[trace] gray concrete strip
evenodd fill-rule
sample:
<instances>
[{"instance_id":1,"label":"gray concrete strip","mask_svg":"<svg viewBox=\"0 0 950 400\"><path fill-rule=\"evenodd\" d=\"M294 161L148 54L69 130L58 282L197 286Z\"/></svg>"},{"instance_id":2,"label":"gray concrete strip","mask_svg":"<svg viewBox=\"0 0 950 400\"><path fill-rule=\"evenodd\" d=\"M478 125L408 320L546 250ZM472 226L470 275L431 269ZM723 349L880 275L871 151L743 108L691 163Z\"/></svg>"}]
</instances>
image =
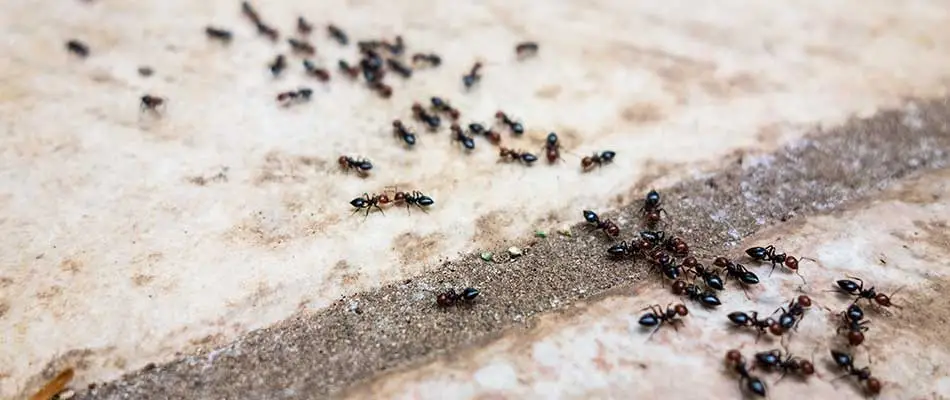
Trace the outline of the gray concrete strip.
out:
<instances>
[{"instance_id":1,"label":"gray concrete strip","mask_svg":"<svg viewBox=\"0 0 950 400\"><path fill-rule=\"evenodd\" d=\"M603 254L608 242L598 233L587 233L580 224L572 229L573 236L536 239L523 244L524 255L513 260L499 254L491 264L471 255L448 261L416 277L346 297L324 310L311 314L302 314L267 329L257 330L226 346L128 374L119 380L96 386L79 394L82 399L152 398L307 398L340 395L341 391L391 370L411 368L470 346L490 342L507 330L531 327L538 315L564 309L567 305L643 279L646 265L608 262ZM764 227L842 208L912 174L950 166L950 103L947 98L913 103L904 109L881 112L869 118L852 121L832 131L811 135L770 155L739 154L724 162L719 172L703 178L682 182L663 190L674 231L692 244L695 253L706 256L720 252ZM441 310L434 306L434 292L449 287L476 286L483 292L475 307ZM616 219L627 238L639 224L634 215L640 204L630 204L601 216ZM650 182L634 183L632 190L645 193Z\"/></svg>"}]
</instances>

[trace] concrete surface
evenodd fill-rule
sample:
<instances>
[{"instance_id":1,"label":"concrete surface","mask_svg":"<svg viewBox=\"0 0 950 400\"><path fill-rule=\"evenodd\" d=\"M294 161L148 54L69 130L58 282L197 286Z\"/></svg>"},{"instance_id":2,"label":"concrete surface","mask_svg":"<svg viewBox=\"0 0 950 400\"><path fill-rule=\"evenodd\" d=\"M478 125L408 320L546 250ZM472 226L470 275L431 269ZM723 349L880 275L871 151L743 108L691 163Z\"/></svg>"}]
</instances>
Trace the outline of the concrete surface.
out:
<instances>
[{"instance_id":1,"label":"concrete surface","mask_svg":"<svg viewBox=\"0 0 950 400\"><path fill-rule=\"evenodd\" d=\"M770 4L736 0L715 3L673 2L663 7L607 1L545 4L340 1L317 4L257 4L265 18L286 32L298 14L345 27L355 39L404 34L411 50L433 50L442 54L446 65L395 85L395 96L386 102L345 81L322 86L303 77L298 67L274 83L263 66L279 50L254 34L232 1L127 3L114 0L63 2L14 0L1 5L0 30L4 37L0 115L5 130L0 161L0 333L0 397L28 393L66 364L77 368L77 387L191 353L200 357L250 331L296 316L275 328L338 313L340 297L361 298L408 279L435 287L457 282L488 283L476 270L451 270L436 261L524 241L536 229L552 230L578 221L580 209L610 210L636 201L646 189L730 169L740 153L774 179L792 171L769 168L767 154L788 143L805 148L852 117L871 117L892 106L904 111L885 115L874 136L839 134L840 138L876 139L873 153L848 140L819 150L819 160L863 159L867 162L828 172L804 168L796 189L774 180L775 198L753 197L705 222L709 250L755 232L752 223L771 223L793 211L799 195L811 199L811 211L828 211L883 182L946 162L946 104L906 100L940 98L950 86L950 13L941 1L835 1ZM523 119L529 130L525 139L505 139L518 148L537 149L548 131L558 131L570 151L564 164L526 168L498 164L484 141L470 157L459 154L446 138L420 133L420 146L409 153L397 145L386 127L394 117L408 119L410 103L442 94L463 110L463 119L487 121L499 107ZM367 360L333 356L315 361L337 365L327 380L297 383L318 393L335 393L386 368L422 362L439 352L499 334L499 329L619 285L633 283L637 274L591 274L582 268L574 274L540 274L550 289L517 291L525 307L511 311L503 325L431 340L423 349L379 357L363 367L342 362ZM438 202L430 214L396 212L349 219L349 199L393 185L423 189ZM333 161L341 153L366 155L378 166L364 181L335 171ZM318 89L313 102L290 110L274 106L273 95L305 83ZM577 156L607 147L619 153L614 165L586 174L578 173ZM226 393L228 387L214 373L253 379L249 364L235 361L234 370L207 370L208 393ZM485 77L475 92L463 94L458 77L476 58L486 61ZM139 114L137 98L147 92L171 99L161 119ZM206 41L200 31L209 23L235 29L237 40L227 48ZM525 38L542 42L540 58L516 63L510 47ZM316 36L321 64L355 53ZM69 37L87 41L93 50L90 59L76 60L61 48ZM406 300L394 295L378 295L381 309L396 310ZM329 325L320 343L340 338L351 327ZM194 376L148 375L156 382L190 381ZM566 289L569 282L580 288L551 303L553 289ZM157 69L152 78L135 75L140 64ZM187 358L152 374L195 364ZM382 340L388 345L412 349L412 341ZM705 198L692 197L691 207L707 207ZM717 197L735 196L735 192L720 188ZM258 388L265 397L278 386Z\"/></svg>"}]
</instances>

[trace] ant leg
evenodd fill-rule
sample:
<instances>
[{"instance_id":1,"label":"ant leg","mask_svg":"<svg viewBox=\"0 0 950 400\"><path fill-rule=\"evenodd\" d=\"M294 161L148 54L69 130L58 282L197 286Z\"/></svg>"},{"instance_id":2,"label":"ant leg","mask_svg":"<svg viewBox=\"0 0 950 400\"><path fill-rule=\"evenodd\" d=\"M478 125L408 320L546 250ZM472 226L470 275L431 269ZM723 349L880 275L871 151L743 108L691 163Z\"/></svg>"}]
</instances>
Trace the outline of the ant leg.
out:
<instances>
[{"instance_id":1,"label":"ant leg","mask_svg":"<svg viewBox=\"0 0 950 400\"><path fill-rule=\"evenodd\" d=\"M776 385L780 382L787 376L788 372L786 371L781 374L780 378L773 382L772 385Z\"/></svg>"},{"instance_id":2,"label":"ant leg","mask_svg":"<svg viewBox=\"0 0 950 400\"><path fill-rule=\"evenodd\" d=\"M659 330L662 327L663 323L662 321L651 333L648 337L647 342L651 341L653 337Z\"/></svg>"},{"instance_id":3,"label":"ant leg","mask_svg":"<svg viewBox=\"0 0 950 400\"><path fill-rule=\"evenodd\" d=\"M778 264L774 261L772 261L772 269L770 270L769 277L771 277L773 272L777 265Z\"/></svg>"},{"instance_id":4,"label":"ant leg","mask_svg":"<svg viewBox=\"0 0 950 400\"><path fill-rule=\"evenodd\" d=\"M796 270L796 275L798 275L802 281L803 283L803 285L807 285L807 282L803 276L800 272L801 271Z\"/></svg>"}]
</instances>

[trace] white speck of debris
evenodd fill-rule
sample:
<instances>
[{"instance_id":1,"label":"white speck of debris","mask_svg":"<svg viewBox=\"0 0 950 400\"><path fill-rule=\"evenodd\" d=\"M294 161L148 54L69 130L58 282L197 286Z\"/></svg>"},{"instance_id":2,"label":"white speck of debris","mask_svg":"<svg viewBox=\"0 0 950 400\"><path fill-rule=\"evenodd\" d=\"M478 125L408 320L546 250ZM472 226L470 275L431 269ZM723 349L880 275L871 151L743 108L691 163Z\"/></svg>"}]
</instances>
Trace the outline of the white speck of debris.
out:
<instances>
[{"instance_id":1,"label":"white speck of debris","mask_svg":"<svg viewBox=\"0 0 950 400\"><path fill-rule=\"evenodd\" d=\"M522 250L517 247L513 246L508 249L509 256L514 257L518 257L522 255Z\"/></svg>"},{"instance_id":2,"label":"white speck of debris","mask_svg":"<svg viewBox=\"0 0 950 400\"><path fill-rule=\"evenodd\" d=\"M719 210L715 213L710 215L710 218L714 221L718 223L721 223L725 221L728 216L727 212L724 210Z\"/></svg>"},{"instance_id":3,"label":"white speck of debris","mask_svg":"<svg viewBox=\"0 0 950 400\"><path fill-rule=\"evenodd\" d=\"M478 370L473 376L476 382L484 387L491 389L512 389L517 382L517 374L513 367L507 364L495 363L486 366Z\"/></svg>"},{"instance_id":4,"label":"white speck of debris","mask_svg":"<svg viewBox=\"0 0 950 400\"><path fill-rule=\"evenodd\" d=\"M355 300L352 300L348 302L348 306L350 311L356 312L356 311L359 307L359 302Z\"/></svg>"},{"instance_id":5,"label":"white speck of debris","mask_svg":"<svg viewBox=\"0 0 950 400\"><path fill-rule=\"evenodd\" d=\"M741 239L741 236L738 231L734 228L730 228L727 232L728 235L732 238L736 240L737 240Z\"/></svg>"},{"instance_id":6,"label":"white speck of debris","mask_svg":"<svg viewBox=\"0 0 950 400\"><path fill-rule=\"evenodd\" d=\"M766 167L771 165L775 158L774 156L768 154L764 155L748 155L743 158L743 169Z\"/></svg>"},{"instance_id":7,"label":"white speck of debris","mask_svg":"<svg viewBox=\"0 0 950 400\"><path fill-rule=\"evenodd\" d=\"M909 128L914 129L920 129L923 127L923 123L919 107L914 103L909 103L904 109L905 112L900 122Z\"/></svg>"},{"instance_id":8,"label":"white speck of debris","mask_svg":"<svg viewBox=\"0 0 950 400\"><path fill-rule=\"evenodd\" d=\"M765 220L763 217L756 217L755 222L758 225L764 225L766 221Z\"/></svg>"}]
</instances>

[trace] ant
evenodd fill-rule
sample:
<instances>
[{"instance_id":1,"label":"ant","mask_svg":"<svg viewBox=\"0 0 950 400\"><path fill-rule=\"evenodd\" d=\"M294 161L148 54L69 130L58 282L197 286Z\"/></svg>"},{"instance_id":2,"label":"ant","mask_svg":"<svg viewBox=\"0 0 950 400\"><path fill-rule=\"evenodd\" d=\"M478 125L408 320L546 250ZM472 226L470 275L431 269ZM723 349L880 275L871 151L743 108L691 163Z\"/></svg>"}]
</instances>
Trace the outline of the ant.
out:
<instances>
[{"instance_id":1,"label":"ant","mask_svg":"<svg viewBox=\"0 0 950 400\"><path fill-rule=\"evenodd\" d=\"M336 41L341 45L346 46L348 43L348 37L345 32L336 26L330 23L327 28L330 37Z\"/></svg>"},{"instance_id":2,"label":"ant","mask_svg":"<svg viewBox=\"0 0 950 400\"><path fill-rule=\"evenodd\" d=\"M312 90L308 88L301 88L295 91L290 91L279 93L276 98L277 101L282 103L286 106L296 102L296 103L309 101L312 95Z\"/></svg>"},{"instance_id":3,"label":"ant","mask_svg":"<svg viewBox=\"0 0 950 400\"><path fill-rule=\"evenodd\" d=\"M436 301L438 306L445 308L456 305L465 304L472 304L474 300L481 292L477 289L469 287L462 290L461 293L456 293L455 289L449 289L446 291L437 295Z\"/></svg>"},{"instance_id":4,"label":"ant","mask_svg":"<svg viewBox=\"0 0 950 400\"><path fill-rule=\"evenodd\" d=\"M243 14L250 19L253 24L258 25L262 23L262 21L257 12L250 4L249 2L245 1L242 4L242 14Z\"/></svg>"},{"instance_id":5,"label":"ant","mask_svg":"<svg viewBox=\"0 0 950 400\"><path fill-rule=\"evenodd\" d=\"M759 282L757 275L752 272L747 270L743 265L734 263L731 261L723 257L717 257L713 263L716 267L724 268L727 278L732 278L740 282L745 285L749 285L758 284Z\"/></svg>"},{"instance_id":6,"label":"ant","mask_svg":"<svg viewBox=\"0 0 950 400\"><path fill-rule=\"evenodd\" d=\"M395 43L391 43L387 41L382 41L382 46L386 47L389 52L393 55L400 55L404 52L405 48L405 44L403 39L401 35L397 35L395 38Z\"/></svg>"},{"instance_id":7,"label":"ant","mask_svg":"<svg viewBox=\"0 0 950 400\"><path fill-rule=\"evenodd\" d=\"M664 242L664 247L669 251L673 253L678 256L682 257L688 255L689 251L688 245L682 238L676 237L671 237Z\"/></svg>"},{"instance_id":8,"label":"ant","mask_svg":"<svg viewBox=\"0 0 950 400\"><path fill-rule=\"evenodd\" d=\"M776 336L781 336L784 332L779 324L773 318L769 317L762 319L758 318L758 313L754 311L748 313L736 311L728 314L728 318L736 327L754 327L758 332L756 338L756 343L760 339L761 335L768 332Z\"/></svg>"},{"instance_id":9,"label":"ant","mask_svg":"<svg viewBox=\"0 0 950 400\"><path fill-rule=\"evenodd\" d=\"M592 155L583 157L581 161L581 166L584 171L588 171L595 166L602 166L611 162L617 153L607 150L598 154L596 152Z\"/></svg>"},{"instance_id":10,"label":"ant","mask_svg":"<svg viewBox=\"0 0 950 400\"><path fill-rule=\"evenodd\" d=\"M293 38L286 39L294 52L312 56L316 53L315 47L311 44L304 41Z\"/></svg>"},{"instance_id":11,"label":"ant","mask_svg":"<svg viewBox=\"0 0 950 400\"><path fill-rule=\"evenodd\" d=\"M141 97L140 104L140 109L144 111L147 110L153 112L157 112L160 107L164 105L166 101L164 98L147 94L146 94Z\"/></svg>"},{"instance_id":12,"label":"ant","mask_svg":"<svg viewBox=\"0 0 950 400\"><path fill-rule=\"evenodd\" d=\"M561 146L557 134L551 131L547 136L544 148L545 148L547 158L548 162L552 164L561 159L560 150Z\"/></svg>"},{"instance_id":13,"label":"ant","mask_svg":"<svg viewBox=\"0 0 950 400\"><path fill-rule=\"evenodd\" d=\"M347 156L343 155L339 157L338 162L341 168L347 171L351 169L356 170L359 175L364 176L368 174L368 171L372 169L373 167L370 161L365 159L357 159Z\"/></svg>"},{"instance_id":14,"label":"ant","mask_svg":"<svg viewBox=\"0 0 950 400\"><path fill-rule=\"evenodd\" d=\"M779 326L785 331L795 328L796 329L804 315L805 310L811 306L812 302L809 296L801 295L789 302L787 309L784 307L780 307L776 311L783 310L778 320Z\"/></svg>"},{"instance_id":15,"label":"ant","mask_svg":"<svg viewBox=\"0 0 950 400\"><path fill-rule=\"evenodd\" d=\"M865 336L863 332L866 332L869 328L866 326L870 321L864 319L864 311L856 304L851 304L846 311L841 313L841 324L837 329L836 333L841 334L842 331L847 331L847 340L851 346L857 346L863 343Z\"/></svg>"},{"instance_id":16,"label":"ant","mask_svg":"<svg viewBox=\"0 0 950 400\"><path fill-rule=\"evenodd\" d=\"M877 293L873 286L867 289L864 288L863 281L859 278L848 276L851 279L839 280L836 283L838 287L841 291L850 295L856 296L854 303L864 298L870 302L875 302L879 305L885 307L889 307L893 306L897 308L902 308L891 303L890 296L883 293Z\"/></svg>"},{"instance_id":17,"label":"ant","mask_svg":"<svg viewBox=\"0 0 950 400\"><path fill-rule=\"evenodd\" d=\"M774 370L781 370L783 375L775 382L776 384L783 379L787 374L792 373L804 378L813 375L815 371L813 362L794 356L790 353L786 352L783 358L783 352L778 349L768 351L755 353L756 364L767 369Z\"/></svg>"},{"instance_id":18,"label":"ant","mask_svg":"<svg viewBox=\"0 0 950 400\"><path fill-rule=\"evenodd\" d=\"M524 42L516 45L515 50L517 55L519 59L527 58L527 57L536 55L539 49L539 45L535 42Z\"/></svg>"},{"instance_id":19,"label":"ant","mask_svg":"<svg viewBox=\"0 0 950 400\"><path fill-rule=\"evenodd\" d=\"M269 64L269 68L273 76L276 77L280 75L286 68L287 65L285 56L282 54L278 54L275 58L273 62Z\"/></svg>"},{"instance_id":20,"label":"ant","mask_svg":"<svg viewBox=\"0 0 950 400\"><path fill-rule=\"evenodd\" d=\"M267 37L272 41L276 41L279 37L278 31L274 28L267 25L263 23L258 23L256 26L259 33Z\"/></svg>"},{"instance_id":21,"label":"ant","mask_svg":"<svg viewBox=\"0 0 950 400\"><path fill-rule=\"evenodd\" d=\"M308 60L303 60L303 65L305 69L308 74L315 77L322 82L327 82L330 78L329 72L323 68L318 68L312 61Z\"/></svg>"},{"instance_id":22,"label":"ant","mask_svg":"<svg viewBox=\"0 0 950 400\"><path fill-rule=\"evenodd\" d=\"M589 210L584 210L583 213L585 220L595 226L595 229L600 229L604 231L607 235L614 237L619 236L620 232L619 228L614 222L609 219L601 220L598 215L594 212Z\"/></svg>"},{"instance_id":23,"label":"ant","mask_svg":"<svg viewBox=\"0 0 950 400\"><path fill-rule=\"evenodd\" d=\"M88 45L78 40L73 39L66 42L66 46L67 50L76 55L82 58L87 58L90 52Z\"/></svg>"},{"instance_id":24,"label":"ant","mask_svg":"<svg viewBox=\"0 0 950 400\"><path fill-rule=\"evenodd\" d=\"M212 39L218 40L224 43L230 43L233 37L232 32L224 29L208 26L205 31L208 37Z\"/></svg>"},{"instance_id":25,"label":"ant","mask_svg":"<svg viewBox=\"0 0 950 400\"><path fill-rule=\"evenodd\" d=\"M733 349L728 351L725 358L727 364L731 367L733 371L739 375L739 384L741 389L744 383L747 390L760 397L767 397L767 391L765 383L759 378L751 374L747 368L746 363L741 354L738 350Z\"/></svg>"},{"instance_id":26,"label":"ant","mask_svg":"<svg viewBox=\"0 0 950 400\"><path fill-rule=\"evenodd\" d=\"M409 146L415 145L416 141L415 134L408 130L405 126L399 119L393 121L394 135L401 137L404 142Z\"/></svg>"},{"instance_id":27,"label":"ant","mask_svg":"<svg viewBox=\"0 0 950 400\"><path fill-rule=\"evenodd\" d=\"M433 108L437 111L447 113L454 120L458 120L460 113L457 109L453 107L446 101L439 97L432 97L430 100Z\"/></svg>"},{"instance_id":28,"label":"ant","mask_svg":"<svg viewBox=\"0 0 950 400\"><path fill-rule=\"evenodd\" d=\"M608 248L607 251L608 255L615 257L620 257L633 256L640 253L639 241L634 240L628 243L629 242L624 241L618 244L616 244ZM585 218L587 215L585 211Z\"/></svg>"},{"instance_id":29,"label":"ant","mask_svg":"<svg viewBox=\"0 0 950 400\"><path fill-rule=\"evenodd\" d=\"M500 149L499 155L503 160L510 161L520 161L530 166L533 162L537 161L537 157L531 153L523 152L519 150L515 150L502 147Z\"/></svg>"},{"instance_id":30,"label":"ant","mask_svg":"<svg viewBox=\"0 0 950 400\"><path fill-rule=\"evenodd\" d=\"M675 330L678 330L677 324L683 323L681 317L688 316L688 310L685 305L681 304L672 305L668 305L664 312L659 303L645 308L642 310L651 310L640 317L638 322L641 326L648 327L656 327L650 335L649 339L661 328L663 324L668 324L674 327Z\"/></svg>"},{"instance_id":31,"label":"ant","mask_svg":"<svg viewBox=\"0 0 950 400\"><path fill-rule=\"evenodd\" d=\"M682 266L688 269L697 277L702 279L706 285L708 287L719 291L724 290L723 280L716 271L706 268L696 260L696 258L692 256L687 256L682 261Z\"/></svg>"},{"instance_id":32,"label":"ant","mask_svg":"<svg viewBox=\"0 0 950 400\"><path fill-rule=\"evenodd\" d=\"M309 35L313 29L313 25L307 21L300 15L297 20L297 28L298 32L302 35Z\"/></svg>"},{"instance_id":33,"label":"ant","mask_svg":"<svg viewBox=\"0 0 950 400\"><path fill-rule=\"evenodd\" d=\"M430 130L436 130L440 125L441 121L439 117L426 111L419 103L414 103L412 106L412 111L416 119L423 122L428 126Z\"/></svg>"},{"instance_id":34,"label":"ant","mask_svg":"<svg viewBox=\"0 0 950 400\"><path fill-rule=\"evenodd\" d=\"M386 61L388 67L395 72L404 78L410 78L412 75L412 69L401 62L397 60L389 57Z\"/></svg>"},{"instance_id":35,"label":"ant","mask_svg":"<svg viewBox=\"0 0 950 400\"><path fill-rule=\"evenodd\" d=\"M406 192L398 191L394 194L393 202L405 202L408 211L410 211L410 206L414 205L424 212L426 211L426 208L434 204L434 200L419 191Z\"/></svg>"},{"instance_id":36,"label":"ant","mask_svg":"<svg viewBox=\"0 0 950 400\"><path fill-rule=\"evenodd\" d=\"M458 124L454 123L451 126L451 130L453 134L453 140L459 141L466 149L471 150L475 148L475 144L473 139L469 136L465 135L461 127Z\"/></svg>"},{"instance_id":37,"label":"ant","mask_svg":"<svg viewBox=\"0 0 950 400\"><path fill-rule=\"evenodd\" d=\"M360 73L360 69L352 66L346 61L341 59L338 62L338 68L342 71L352 79L356 79Z\"/></svg>"},{"instance_id":38,"label":"ant","mask_svg":"<svg viewBox=\"0 0 950 400\"><path fill-rule=\"evenodd\" d=\"M473 134L477 134L486 136L491 143L495 145L499 145L501 141L501 136L496 132L490 129L486 129L482 124L478 123L469 123L469 129Z\"/></svg>"},{"instance_id":39,"label":"ant","mask_svg":"<svg viewBox=\"0 0 950 400\"><path fill-rule=\"evenodd\" d=\"M361 211L359 210L366 209L366 216L368 216L369 212L374 208L378 209L381 213L384 213L380 205L385 205L392 202L386 194L376 194L369 196L366 192L362 197L358 197L350 201L350 204L356 209L352 212L355 213Z\"/></svg>"},{"instance_id":40,"label":"ant","mask_svg":"<svg viewBox=\"0 0 950 400\"><path fill-rule=\"evenodd\" d=\"M482 62L476 62L473 66L468 74L464 75L462 79L465 87L469 89L481 79L479 72L482 67Z\"/></svg>"},{"instance_id":41,"label":"ant","mask_svg":"<svg viewBox=\"0 0 950 400\"><path fill-rule=\"evenodd\" d=\"M804 279L798 271L798 259L792 256L789 256L784 253L777 254L774 245L768 245L770 246L762 247L758 246L747 249L746 254L751 258L758 261L770 262L772 266L769 276L771 275L777 265L781 265L797 273L805 284Z\"/></svg>"},{"instance_id":42,"label":"ant","mask_svg":"<svg viewBox=\"0 0 950 400\"><path fill-rule=\"evenodd\" d=\"M682 280L676 280L672 286L672 292L677 295L684 295L692 300L700 303L706 307L717 307L722 304L718 297L714 293L706 291L705 292L697 285L686 282Z\"/></svg>"},{"instance_id":43,"label":"ant","mask_svg":"<svg viewBox=\"0 0 950 400\"><path fill-rule=\"evenodd\" d=\"M661 207L662 203L660 194L655 190L651 190L646 196L644 200L644 204L639 211L646 217L648 224L653 225L660 221L661 217L660 213L666 213L666 211Z\"/></svg>"},{"instance_id":44,"label":"ant","mask_svg":"<svg viewBox=\"0 0 950 400\"><path fill-rule=\"evenodd\" d=\"M652 231L646 230L639 233L639 234L642 239L650 244L652 248L657 247L660 243L664 241L665 237L665 231Z\"/></svg>"},{"instance_id":45,"label":"ant","mask_svg":"<svg viewBox=\"0 0 950 400\"><path fill-rule=\"evenodd\" d=\"M417 53L412 56L412 62L414 66L419 67L417 66L427 65L431 67L438 67L441 63L441 59L438 55L433 53L429 54Z\"/></svg>"},{"instance_id":46,"label":"ant","mask_svg":"<svg viewBox=\"0 0 950 400\"><path fill-rule=\"evenodd\" d=\"M495 115L496 119L505 125L509 127L514 134L519 135L524 134L524 129L523 125L519 122L515 121L502 111L497 111Z\"/></svg>"},{"instance_id":47,"label":"ant","mask_svg":"<svg viewBox=\"0 0 950 400\"><path fill-rule=\"evenodd\" d=\"M370 89L375 91L383 98L390 98L392 94L392 88L382 82L376 81L369 84Z\"/></svg>"},{"instance_id":48,"label":"ant","mask_svg":"<svg viewBox=\"0 0 950 400\"><path fill-rule=\"evenodd\" d=\"M870 394L875 395L879 394L882 389L882 382L878 379L872 376L870 369L867 366L860 369L856 368L853 363L853 358L850 354L836 350L830 350L833 360L838 367L848 372L834 380L843 378L849 375L855 376L859 383L863 382L865 386L865 390Z\"/></svg>"},{"instance_id":49,"label":"ant","mask_svg":"<svg viewBox=\"0 0 950 400\"><path fill-rule=\"evenodd\" d=\"M680 272L679 266L675 263L675 259L673 257L661 250L657 249L652 252L648 255L649 260L657 267L659 267L662 274L668 278L673 280L678 279Z\"/></svg>"}]
</instances>

